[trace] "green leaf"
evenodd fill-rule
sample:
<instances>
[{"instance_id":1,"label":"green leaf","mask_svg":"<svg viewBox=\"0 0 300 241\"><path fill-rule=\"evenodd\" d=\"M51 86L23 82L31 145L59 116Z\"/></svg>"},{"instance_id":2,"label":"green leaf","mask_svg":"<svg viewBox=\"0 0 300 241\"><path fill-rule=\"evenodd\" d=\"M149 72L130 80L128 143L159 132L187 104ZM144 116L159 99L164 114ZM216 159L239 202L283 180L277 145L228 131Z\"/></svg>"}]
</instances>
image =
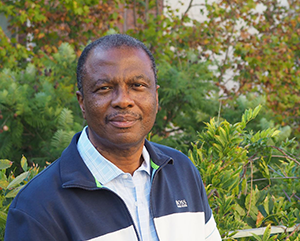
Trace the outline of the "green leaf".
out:
<instances>
[{"instance_id":1,"label":"green leaf","mask_svg":"<svg viewBox=\"0 0 300 241\"><path fill-rule=\"evenodd\" d=\"M5 195L7 199L8 198L14 198L18 193L25 185L22 185L18 187L13 189L13 190L9 192Z\"/></svg>"},{"instance_id":2,"label":"green leaf","mask_svg":"<svg viewBox=\"0 0 300 241\"><path fill-rule=\"evenodd\" d=\"M271 224L269 224L266 229L263 235L262 241L268 241L270 236L271 230Z\"/></svg>"},{"instance_id":3,"label":"green leaf","mask_svg":"<svg viewBox=\"0 0 300 241\"><path fill-rule=\"evenodd\" d=\"M4 223L6 223L7 215L5 212L1 211L0 212L0 223L6 224Z\"/></svg>"},{"instance_id":4,"label":"green leaf","mask_svg":"<svg viewBox=\"0 0 300 241\"><path fill-rule=\"evenodd\" d=\"M28 171L26 172L25 172L19 175L14 179L10 183L7 187L7 189L10 189L15 187L25 180L29 173Z\"/></svg>"},{"instance_id":5,"label":"green leaf","mask_svg":"<svg viewBox=\"0 0 300 241\"><path fill-rule=\"evenodd\" d=\"M258 241L262 241L262 239L257 235L253 233L252 232L253 237Z\"/></svg>"},{"instance_id":6,"label":"green leaf","mask_svg":"<svg viewBox=\"0 0 300 241\"><path fill-rule=\"evenodd\" d=\"M221 154L223 150L223 148L221 146L215 143L213 143L213 146L219 150L220 152Z\"/></svg>"},{"instance_id":7,"label":"green leaf","mask_svg":"<svg viewBox=\"0 0 300 241\"><path fill-rule=\"evenodd\" d=\"M28 170L28 166L26 157L23 155L22 156L21 161L21 165L22 169L26 172Z\"/></svg>"},{"instance_id":8,"label":"green leaf","mask_svg":"<svg viewBox=\"0 0 300 241\"><path fill-rule=\"evenodd\" d=\"M238 204L235 205L235 209L239 214L240 216L244 216L246 213L244 209Z\"/></svg>"},{"instance_id":9,"label":"green leaf","mask_svg":"<svg viewBox=\"0 0 300 241\"><path fill-rule=\"evenodd\" d=\"M226 142L228 141L228 133L226 133L226 131L221 127L219 127L219 130L220 136L222 139L223 140Z\"/></svg>"},{"instance_id":10,"label":"green leaf","mask_svg":"<svg viewBox=\"0 0 300 241\"><path fill-rule=\"evenodd\" d=\"M0 170L9 168L10 166L11 168L12 162L7 159L0 159Z\"/></svg>"},{"instance_id":11,"label":"green leaf","mask_svg":"<svg viewBox=\"0 0 300 241\"><path fill-rule=\"evenodd\" d=\"M263 204L265 210L268 215L272 214L273 209L274 205L274 203L272 199L273 198L271 198L268 196L267 196Z\"/></svg>"},{"instance_id":12,"label":"green leaf","mask_svg":"<svg viewBox=\"0 0 300 241\"><path fill-rule=\"evenodd\" d=\"M7 187L9 184L10 183L6 180L1 179L0 182L0 188L7 189Z\"/></svg>"},{"instance_id":13,"label":"green leaf","mask_svg":"<svg viewBox=\"0 0 300 241\"><path fill-rule=\"evenodd\" d=\"M277 136L281 131L280 130L276 130L272 133L271 137Z\"/></svg>"},{"instance_id":14,"label":"green leaf","mask_svg":"<svg viewBox=\"0 0 300 241\"><path fill-rule=\"evenodd\" d=\"M259 105L254 109L253 114L254 119L256 116L257 116L260 111L262 107L262 105Z\"/></svg>"},{"instance_id":15,"label":"green leaf","mask_svg":"<svg viewBox=\"0 0 300 241\"><path fill-rule=\"evenodd\" d=\"M226 144L225 145L226 141L227 140L224 140L221 136L217 135L215 135L215 139L224 147Z\"/></svg>"}]
</instances>

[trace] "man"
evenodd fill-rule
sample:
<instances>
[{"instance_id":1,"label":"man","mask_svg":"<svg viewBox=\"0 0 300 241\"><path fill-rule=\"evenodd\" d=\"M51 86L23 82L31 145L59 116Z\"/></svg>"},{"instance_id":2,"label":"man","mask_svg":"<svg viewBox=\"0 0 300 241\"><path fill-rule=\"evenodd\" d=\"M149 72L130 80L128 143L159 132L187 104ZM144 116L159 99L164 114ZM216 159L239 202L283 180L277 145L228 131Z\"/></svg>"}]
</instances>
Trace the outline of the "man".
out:
<instances>
[{"instance_id":1,"label":"man","mask_svg":"<svg viewBox=\"0 0 300 241\"><path fill-rule=\"evenodd\" d=\"M77 98L87 125L81 133L77 133L59 159L49 166L22 189L11 205L7 221L5 240L58 240L62 241L69 240L133 241L137 240L184 241L203 240L217 241L221 239L208 203L203 184L197 170L186 156L171 148L149 142L145 138L153 126L158 108L158 86L156 82L156 69L153 57L149 50L139 41L126 35L110 35L99 39L86 47L79 60L77 69L78 87Z\"/></svg>"}]
</instances>

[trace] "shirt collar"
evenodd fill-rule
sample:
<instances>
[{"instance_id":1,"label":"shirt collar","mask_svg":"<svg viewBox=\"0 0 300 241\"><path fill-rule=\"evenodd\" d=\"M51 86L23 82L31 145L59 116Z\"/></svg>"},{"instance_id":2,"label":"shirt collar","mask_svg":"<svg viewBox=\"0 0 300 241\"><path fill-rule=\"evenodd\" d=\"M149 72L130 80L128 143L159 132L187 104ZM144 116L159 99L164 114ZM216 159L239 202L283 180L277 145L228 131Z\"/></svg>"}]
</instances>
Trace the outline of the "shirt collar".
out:
<instances>
[{"instance_id":1,"label":"shirt collar","mask_svg":"<svg viewBox=\"0 0 300 241\"><path fill-rule=\"evenodd\" d=\"M84 162L93 175L97 180L99 182L103 185L111 181L119 176L124 173L124 172L104 157L100 154L90 141L87 134L87 125L81 133L77 144L77 148ZM150 156L145 146L143 146L142 156L144 160L142 164L136 171L146 171L150 176Z\"/></svg>"}]
</instances>

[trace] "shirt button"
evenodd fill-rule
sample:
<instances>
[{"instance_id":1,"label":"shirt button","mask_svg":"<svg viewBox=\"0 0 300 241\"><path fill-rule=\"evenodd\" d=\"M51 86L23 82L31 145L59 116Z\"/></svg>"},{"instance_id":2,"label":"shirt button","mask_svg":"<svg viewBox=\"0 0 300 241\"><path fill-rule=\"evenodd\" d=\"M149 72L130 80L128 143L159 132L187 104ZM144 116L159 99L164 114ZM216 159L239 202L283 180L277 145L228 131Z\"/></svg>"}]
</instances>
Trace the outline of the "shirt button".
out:
<instances>
[{"instance_id":1,"label":"shirt button","mask_svg":"<svg viewBox=\"0 0 300 241\"><path fill-rule=\"evenodd\" d=\"M128 177L129 176L125 174L121 177L123 177L123 179L127 179Z\"/></svg>"},{"instance_id":2,"label":"shirt button","mask_svg":"<svg viewBox=\"0 0 300 241\"><path fill-rule=\"evenodd\" d=\"M138 202L135 202L135 206L138 206Z\"/></svg>"}]
</instances>

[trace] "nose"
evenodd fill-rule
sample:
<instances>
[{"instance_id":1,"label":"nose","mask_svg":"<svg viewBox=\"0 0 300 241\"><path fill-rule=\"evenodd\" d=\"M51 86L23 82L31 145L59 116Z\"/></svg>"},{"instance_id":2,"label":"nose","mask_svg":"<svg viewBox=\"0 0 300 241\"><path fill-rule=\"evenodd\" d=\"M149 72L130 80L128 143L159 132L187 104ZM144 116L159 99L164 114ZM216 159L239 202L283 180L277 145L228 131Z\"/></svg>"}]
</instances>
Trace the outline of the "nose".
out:
<instances>
[{"instance_id":1,"label":"nose","mask_svg":"<svg viewBox=\"0 0 300 241\"><path fill-rule=\"evenodd\" d=\"M111 100L111 104L114 108L118 108L125 109L129 107L133 107L134 103L134 102L130 94L128 89L126 88L120 88L116 89L113 95L112 102Z\"/></svg>"}]
</instances>

